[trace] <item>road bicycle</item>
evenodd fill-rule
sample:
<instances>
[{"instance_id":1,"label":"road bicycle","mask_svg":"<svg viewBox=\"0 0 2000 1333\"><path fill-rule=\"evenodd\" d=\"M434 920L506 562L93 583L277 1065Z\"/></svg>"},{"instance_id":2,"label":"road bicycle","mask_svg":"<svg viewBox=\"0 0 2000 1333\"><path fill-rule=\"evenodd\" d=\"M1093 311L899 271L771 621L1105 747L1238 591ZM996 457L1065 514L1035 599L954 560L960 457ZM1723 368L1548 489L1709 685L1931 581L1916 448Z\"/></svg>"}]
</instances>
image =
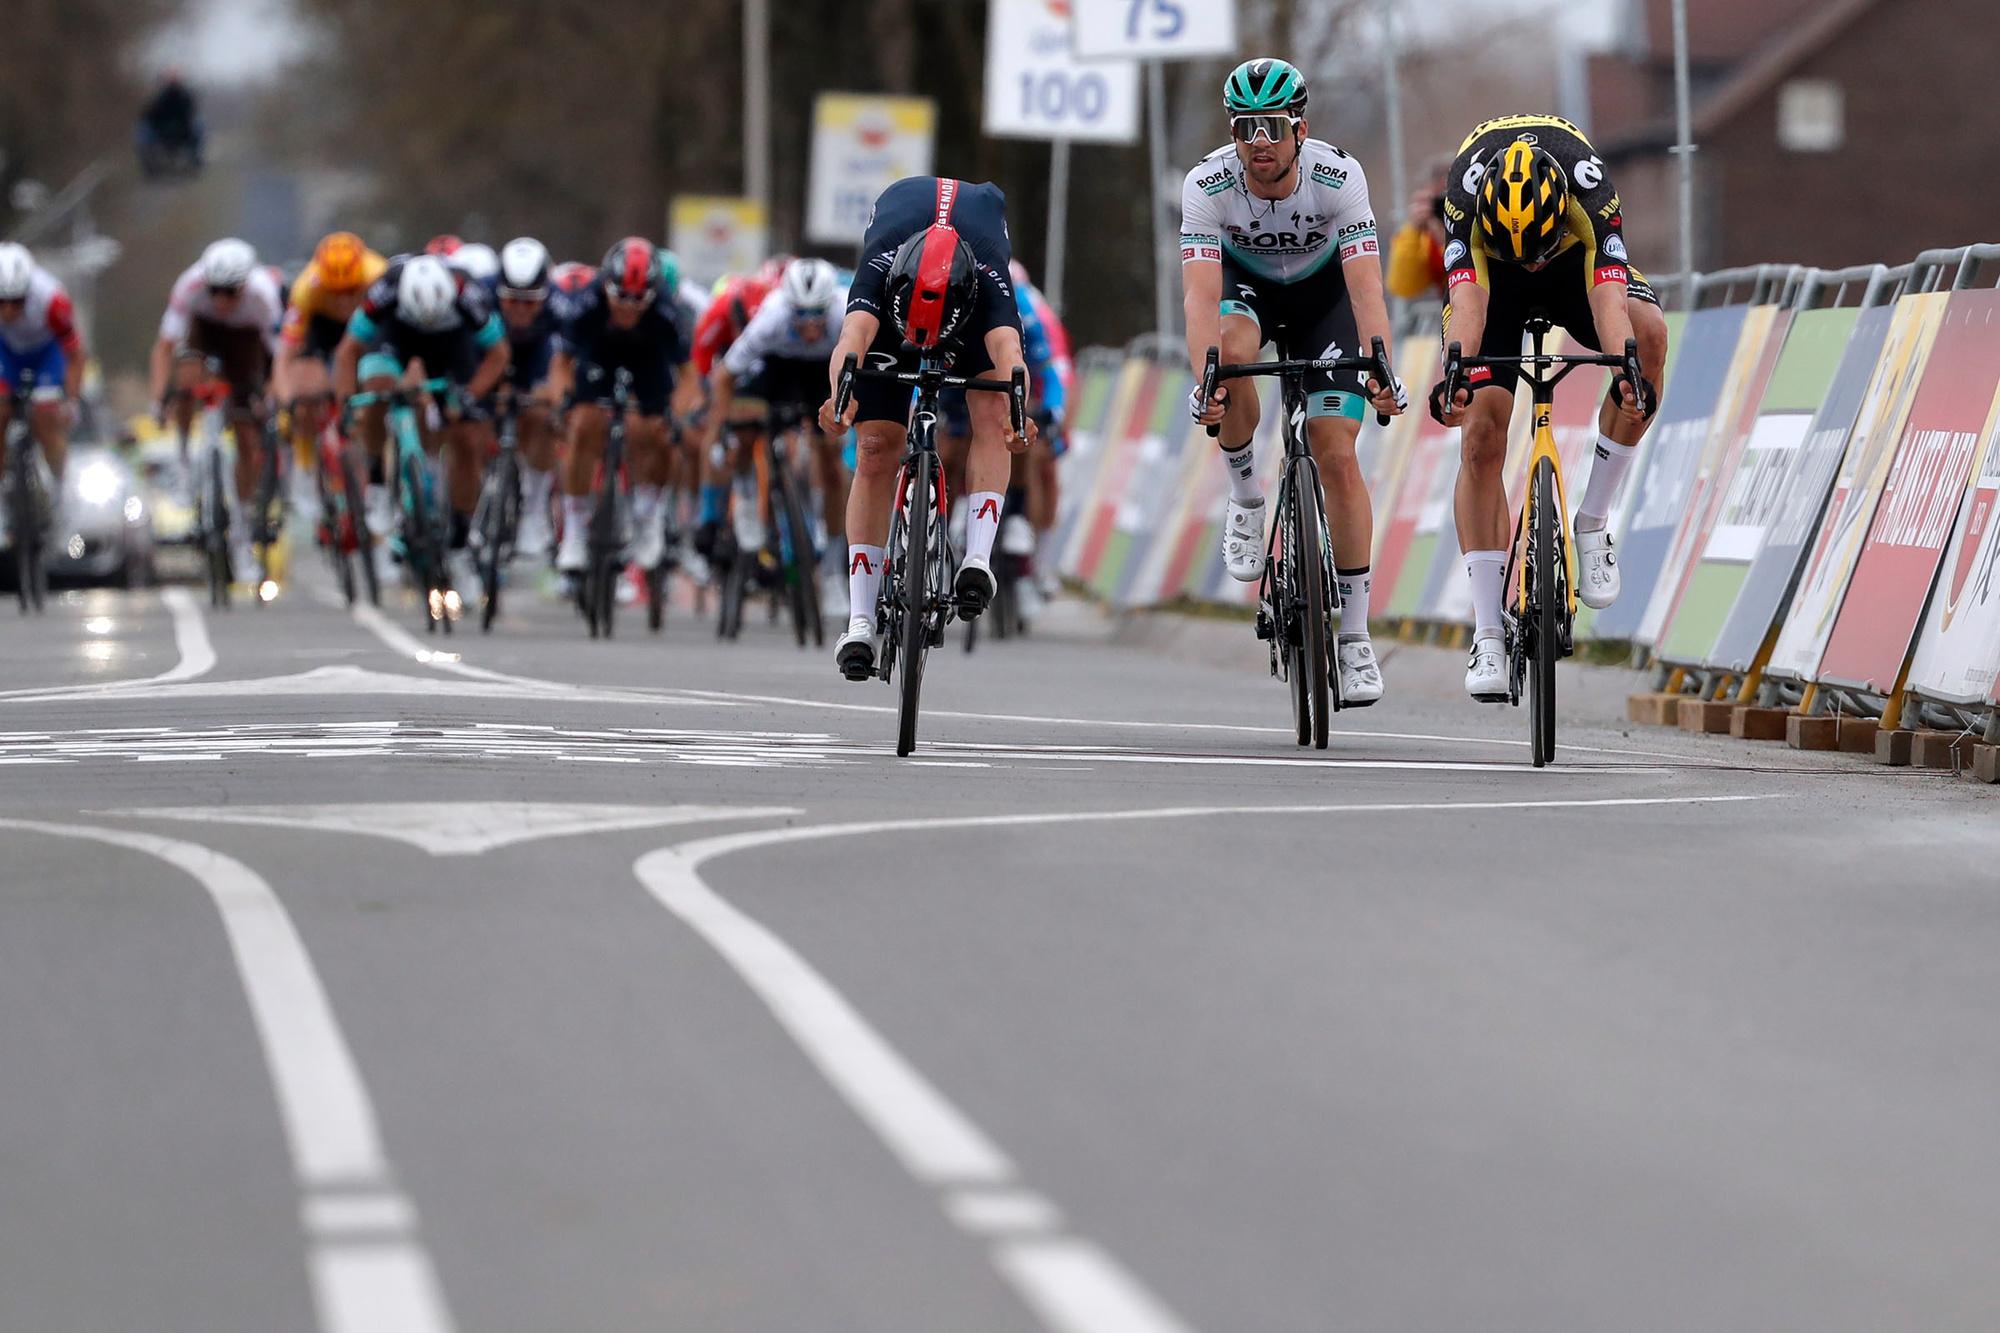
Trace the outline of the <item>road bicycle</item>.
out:
<instances>
[{"instance_id":1,"label":"road bicycle","mask_svg":"<svg viewBox=\"0 0 2000 1333\"><path fill-rule=\"evenodd\" d=\"M824 627L818 580L818 551L813 535L809 488L793 463L786 437L815 418L816 407L800 402L771 402L767 408L765 427L750 460L757 478L757 524L762 530L762 544L735 542L719 605L718 636L734 640L740 632L745 605L760 579L771 595L773 616L788 613L798 647L824 645Z\"/></svg>"},{"instance_id":2,"label":"road bicycle","mask_svg":"<svg viewBox=\"0 0 2000 1333\"><path fill-rule=\"evenodd\" d=\"M17 376L10 395L11 407L6 435L8 491L8 527L12 544L16 591L22 614L44 610L48 581L46 551L53 519L51 494L32 429L30 414L36 379L34 371L25 369Z\"/></svg>"},{"instance_id":3,"label":"road bicycle","mask_svg":"<svg viewBox=\"0 0 2000 1333\"><path fill-rule=\"evenodd\" d=\"M225 444L229 431L230 392L219 359L208 357L203 358L201 375L192 387L181 391L197 404L193 477L196 491L194 545L201 552L211 607L229 608L233 575L229 535L231 517L230 496L233 474Z\"/></svg>"},{"instance_id":4,"label":"road bicycle","mask_svg":"<svg viewBox=\"0 0 2000 1333\"><path fill-rule=\"evenodd\" d=\"M1459 342L1448 345L1439 395L1444 403L1455 403L1467 370L1483 367L1516 366L1532 394L1532 438L1528 478L1506 566L1504 586L1508 591L1502 619L1509 667L1509 703L1518 707L1525 692L1529 697L1532 759L1537 769L1554 761L1556 730L1556 662L1573 654L1577 587L1576 556L1560 460L1551 419L1555 387L1568 375L1581 367L1609 367L1634 386L1643 386L1636 339L1627 339L1622 355L1547 354L1542 346L1553 325L1545 314L1536 311L1524 324L1533 352L1519 356L1464 356Z\"/></svg>"},{"instance_id":5,"label":"road bicycle","mask_svg":"<svg viewBox=\"0 0 2000 1333\"><path fill-rule=\"evenodd\" d=\"M435 397L451 395L454 387L447 378L430 378L413 387L401 386L385 392L364 391L348 398L348 414L378 403L385 406L385 428L393 453L394 468L391 480L397 503L397 541L408 580L420 595L427 632L449 634L461 610L460 594L453 588L448 555L450 523L442 474L442 451L435 461L424 448L418 413L428 409Z\"/></svg>"},{"instance_id":6,"label":"road bicycle","mask_svg":"<svg viewBox=\"0 0 2000 1333\"><path fill-rule=\"evenodd\" d=\"M289 447L280 431L274 414L266 414L262 427L262 451L249 516L250 539L258 564L258 581L255 601L260 606L275 599L278 589L276 577L279 565L278 547L284 530L287 508L284 495L281 456Z\"/></svg>"},{"instance_id":7,"label":"road bicycle","mask_svg":"<svg viewBox=\"0 0 2000 1333\"><path fill-rule=\"evenodd\" d=\"M592 638L612 638L618 580L626 564L625 553L630 533L630 501L623 474L626 433L626 412L630 394L631 372L621 366L614 373L609 403L610 415L599 468L598 495L586 528L587 555L585 569L576 582L576 600Z\"/></svg>"},{"instance_id":8,"label":"road bicycle","mask_svg":"<svg viewBox=\"0 0 2000 1333\"><path fill-rule=\"evenodd\" d=\"M498 448L485 471L470 527L477 549L477 564L482 586L481 631L489 634L500 609L504 573L513 558L523 501L516 406L509 395L501 405L497 432Z\"/></svg>"},{"instance_id":9,"label":"road bicycle","mask_svg":"<svg viewBox=\"0 0 2000 1333\"><path fill-rule=\"evenodd\" d=\"M1333 627L1338 598L1335 562L1319 469L1307 439L1307 376L1364 372L1383 386L1393 381L1382 338L1372 338L1371 355L1221 365L1218 347L1208 348L1201 387L1203 403L1211 402L1221 382L1270 375L1280 381L1285 456L1258 594L1256 635L1269 643L1271 674L1289 686L1298 745L1324 749L1329 744L1330 714L1342 708L1336 662L1337 636ZM1378 413L1378 421L1385 426L1390 418Z\"/></svg>"},{"instance_id":10,"label":"road bicycle","mask_svg":"<svg viewBox=\"0 0 2000 1333\"><path fill-rule=\"evenodd\" d=\"M373 557L373 538L368 526L362 476L337 422L328 420L316 437L317 461L315 478L320 514L316 541L328 558L347 605L354 605L363 589L370 605L380 605L380 589ZM361 583L357 585L356 566L361 571Z\"/></svg>"},{"instance_id":11,"label":"road bicycle","mask_svg":"<svg viewBox=\"0 0 2000 1333\"><path fill-rule=\"evenodd\" d=\"M836 388L836 415L844 418L858 377L916 389L909 415L906 451L899 471L883 576L875 610L877 631L884 646L871 673L886 682L900 676L897 755L906 757L914 750L919 716L921 686L928 649L941 643L947 622L960 610L950 590L957 566L945 531L949 504L936 446L940 394L945 388L1009 393L1011 427L1017 435L1025 433L1027 421L1026 370L1016 366L1009 382L949 375L947 361L935 355L925 356L916 371L891 371L860 367L856 354L847 355Z\"/></svg>"}]
</instances>

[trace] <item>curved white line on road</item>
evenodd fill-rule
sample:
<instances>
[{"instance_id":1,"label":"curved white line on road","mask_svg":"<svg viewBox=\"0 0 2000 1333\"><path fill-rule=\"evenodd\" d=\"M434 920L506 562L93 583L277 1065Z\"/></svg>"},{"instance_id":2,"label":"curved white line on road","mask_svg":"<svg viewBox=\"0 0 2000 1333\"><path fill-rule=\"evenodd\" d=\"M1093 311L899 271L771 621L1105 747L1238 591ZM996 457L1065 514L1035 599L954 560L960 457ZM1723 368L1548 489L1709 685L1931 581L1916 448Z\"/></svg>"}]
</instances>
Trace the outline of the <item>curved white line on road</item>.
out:
<instances>
[{"instance_id":1,"label":"curved white line on road","mask_svg":"<svg viewBox=\"0 0 2000 1333\"><path fill-rule=\"evenodd\" d=\"M96 842L141 852L167 862L197 880L208 893L222 920L273 1085L295 1172L306 1193L302 1205L321 1326L331 1333L375 1333L387 1329L417 1333L447 1333L453 1326L430 1260L414 1234L414 1211L394 1184L374 1109L312 961L291 919L269 884L240 861L200 845L139 832L2 818L0 828ZM351 1214L357 1207L379 1218L407 1218L411 1225L354 1241L315 1220Z\"/></svg>"},{"instance_id":2,"label":"curved white line on road","mask_svg":"<svg viewBox=\"0 0 2000 1333\"><path fill-rule=\"evenodd\" d=\"M1001 1149L860 1015L832 984L782 938L715 892L699 875L700 866L722 855L817 839L922 831L1215 817L1488 810L1551 810L1737 803L1781 799L1776 793L1717 796L1193 807L884 820L762 830L700 839L652 851L635 862L634 873L651 895L715 949L766 1006L838 1093L918 1181L945 1192L941 1204L963 1231L986 1238L988 1209L968 1204L967 1190L1008 1190L1018 1186L1014 1167ZM1170 1333L1185 1326L1110 1255L1087 1240L1062 1233L1058 1209L1039 1195L1030 1195L1046 1213L1042 1231L990 1242L991 1261L1044 1320L1067 1333ZM1012 1208L1011 1219L1033 1232L1027 1208Z\"/></svg>"},{"instance_id":3,"label":"curved white line on road","mask_svg":"<svg viewBox=\"0 0 2000 1333\"><path fill-rule=\"evenodd\" d=\"M171 617L177 656L176 665L162 673L132 680L95 682L77 685L21 688L0 692L0 701L32 701L78 697L93 697L125 690L169 684L194 679L212 670L217 660L199 605L185 589L169 588L161 590L160 598Z\"/></svg>"}]
</instances>

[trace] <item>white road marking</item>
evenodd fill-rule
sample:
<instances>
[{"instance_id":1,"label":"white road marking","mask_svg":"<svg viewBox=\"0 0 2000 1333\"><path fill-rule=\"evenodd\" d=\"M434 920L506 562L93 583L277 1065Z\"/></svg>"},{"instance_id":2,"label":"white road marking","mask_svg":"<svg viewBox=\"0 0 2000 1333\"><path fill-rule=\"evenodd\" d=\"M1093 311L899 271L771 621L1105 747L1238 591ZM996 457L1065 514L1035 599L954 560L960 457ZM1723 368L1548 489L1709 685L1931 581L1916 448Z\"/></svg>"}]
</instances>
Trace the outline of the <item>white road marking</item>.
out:
<instances>
[{"instance_id":1,"label":"white road marking","mask_svg":"<svg viewBox=\"0 0 2000 1333\"><path fill-rule=\"evenodd\" d=\"M946 1211L956 1225L967 1231L982 1233L1050 1232L1062 1225L1061 1215L1052 1203L1041 1195L1025 1190L966 1189L958 1191L945 1199Z\"/></svg>"},{"instance_id":2,"label":"white road marking","mask_svg":"<svg viewBox=\"0 0 2000 1333\"><path fill-rule=\"evenodd\" d=\"M303 829L365 835L400 841L437 856L466 856L546 838L730 820L789 817L801 813L796 808L687 805L641 806L534 802L395 802L309 805L142 808L102 812L118 816Z\"/></svg>"},{"instance_id":3,"label":"white road marking","mask_svg":"<svg viewBox=\"0 0 2000 1333\"><path fill-rule=\"evenodd\" d=\"M698 874L703 864L720 856L810 840L956 829L1247 816L1578 809L1744 803L1781 799L1779 793L1705 796L1182 807L883 820L759 830L704 838L652 851L635 862L634 873L646 890L724 958L859 1117L920 1182L945 1192L944 1209L962 1229L984 1237L997 1211L1032 1229L1028 1206L990 1203L995 1196L1035 1199L1047 1206L1047 1228L1041 1235L993 1242L989 1257L1045 1322L1065 1333L1166 1333L1186 1327L1105 1251L1083 1239L1057 1234L1061 1215L1054 1204L1019 1187L1013 1165L998 1145L898 1052L815 968L774 932L717 894Z\"/></svg>"},{"instance_id":4,"label":"white road marking","mask_svg":"<svg viewBox=\"0 0 2000 1333\"><path fill-rule=\"evenodd\" d=\"M626 703L658 708L696 707L701 701L674 698L651 691L540 684L525 680L475 678L458 680L376 671L348 664L320 666L288 675L191 683L150 680L14 691L0 694L0 703L29 703L84 696L109 701L172 701L213 698L244 699L303 697L411 696L451 700L470 698L510 699L583 704Z\"/></svg>"},{"instance_id":5,"label":"white road marking","mask_svg":"<svg viewBox=\"0 0 2000 1333\"><path fill-rule=\"evenodd\" d=\"M379 1238L385 1233L402 1233L414 1230L416 1217L407 1200L397 1194L371 1193L350 1195L323 1195L306 1199L301 1206L301 1221L308 1234L323 1237L365 1235Z\"/></svg>"},{"instance_id":6,"label":"white road marking","mask_svg":"<svg viewBox=\"0 0 2000 1333\"><path fill-rule=\"evenodd\" d=\"M390 1201L414 1220L414 1210L396 1188L374 1109L312 961L282 903L267 882L240 861L196 844L131 831L0 818L0 827L128 848L163 860L198 880L219 912L262 1048L303 1199L302 1218L316 1216L319 1196L341 1197L358 1190ZM414 1236L372 1241L360 1247L307 1233L320 1323L330 1333L446 1333L454 1327L428 1256Z\"/></svg>"},{"instance_id":7,"label":"white road marking","mask_svg":"<svg viewBox=\"0 0 2000 1333\"><path fill-rule=\"evenodd\" d=\"M1009 1240L994 1247L995 1266L1016 1286L1048 1327L1066 1333L1157 1333L1189 1328L1099 1248L1089 1242L1067 1237Z\"/></svg>"},{"instance_id":8,"label":"white road marking","mask_svg":"<svg viewBox=\"0 0 2000 1333\"><path fill-rule=\"evenodd\" d=\"M176 645L179 660L174 668L153 678L147 683L164 684L200 677L213 668L217 659L207 633L204 620L198 604L187 590L179 588L167 588L160 595L172 618Z\"/></svg>"}]
</instances>

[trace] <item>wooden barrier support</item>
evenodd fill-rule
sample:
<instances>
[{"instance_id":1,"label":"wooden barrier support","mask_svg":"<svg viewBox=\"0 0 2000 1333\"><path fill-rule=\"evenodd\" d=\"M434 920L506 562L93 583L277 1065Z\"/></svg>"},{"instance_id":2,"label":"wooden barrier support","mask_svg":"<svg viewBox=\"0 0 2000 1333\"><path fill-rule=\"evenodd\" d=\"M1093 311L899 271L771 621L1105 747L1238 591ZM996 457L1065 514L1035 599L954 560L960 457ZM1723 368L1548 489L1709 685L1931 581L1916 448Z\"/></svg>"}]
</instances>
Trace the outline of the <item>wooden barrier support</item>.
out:
<instances>
[{"instance_id":1,"label":"wooden barrier support","mask_svg":"<svg viewBox=\"0 0 2000 1333\"><path fill-rule=\"evenodd\" d=\"M1640 693L1627 696L1627 720L1640 724L1669 727L1677 724L1679 706L1688 696L1663 691Z\"/></svg>"},{"instance_id":2,"label":"wooden barrier support","mask_svg":"<svg viewBox=\"0 0 2000 1333\"><path fill-rule=\"evenodd\" d=\"M1729 733L1733 738L1764 741L1785 741L1787 734L1787 718L1793 716L1788 709L1739 704L1730 712Z\"/></svg>"},{"instance_id":3,"label":"wooden barrier support","mask_svg":"<svg viewBox=\"0 0 2000 1333\"><path fill-rule=\"evenodd\" d=\"M1737 705L1727 700L1705 700L1688 698L1680 701L1677 710L1677 724L1682 731L1705 734L1724 734L1729 731L1733 712Z\"/></svg>"}]
</instances>

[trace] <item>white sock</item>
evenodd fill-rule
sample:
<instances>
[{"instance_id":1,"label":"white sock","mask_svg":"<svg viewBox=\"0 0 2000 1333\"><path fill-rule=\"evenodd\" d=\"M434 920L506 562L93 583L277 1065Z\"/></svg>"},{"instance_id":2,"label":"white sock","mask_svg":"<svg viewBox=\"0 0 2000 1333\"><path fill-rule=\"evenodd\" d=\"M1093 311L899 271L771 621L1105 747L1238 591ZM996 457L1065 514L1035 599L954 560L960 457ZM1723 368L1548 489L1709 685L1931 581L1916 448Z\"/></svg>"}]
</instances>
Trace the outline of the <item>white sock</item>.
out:
<instances>
[{"instance_id":1,"label":"white sock","mask_svg":"<svg viewBox=\"0 0 2000 1333\"><path fill-rule=\"evenodd\" d=\"M1339 639L1343 641L1369 639L1370 596L1372 588L1372 577L1369 566L1353 570L1336 570L1336 582L1341 604Z\"/></svg>"},{"instance_id":2,"label":"white sock","mask_svg":"<svg viewBox=\"0 0 2000 1333\"><path fill-rule=\"evenodd\" d=\"M1471 585L1475 624L1475 638L1498 637L1502 635L1503 588L1506 552L1498 550L1465 551L1464 558Z\"/></svg>"},{"instance_id":3,"label":"white sock","mask_svg":"<svg viewBox=\"0 0 2000 1333\"><path fill-rule=\"evenodd\" d=\"M874 620L877 598L886 552L886 547L850 543L848 550L850 612L851 618Z\"/></svg>"},{"instance_id":4,"label":"white sock","mask_svg":"<svg viewBox=\"0 0 2000 1333\"><path fill-rule=\"evenodd\" d=\"M970 511L966 539L966 555L968 559L990 560L1004 505L1004 494L995 492L974 492L969 495Z\"/></svg>"},{"instance_id":5,"label":"white sock","mask_svg":"<svg viewBox=\"0 0 2000 1333\"><path fill-rule=\"evenodd\" d=\"M632 489L631 515L635 524L643 524L651 519L657 511L661 498L661 488L657 486L643 485L635 485Z\"/></svg>"},{"instance_id":6,"label":"white sock","mask_svg":"<svg viewBox=\"0 0 2000 1333\"><path fill-rule=\"evenodd\" d=\"M1639 446L1619 444L1600 434L1584 495L1577 511L1575 525L1579 530L1590 531L1602 529L1626 474Z\"/></svg>"},{"instance_id":7,"label":"white sock","mask_svg":"<svg viewBox=\"0 0 2000 1333\"><path fill-rule=\"evenodd\" d=\"M535 469L524 466L521 471L521 485L524 509L532 511L545 507L552 487L553 475L551 471Z\"/></svg>"},{"instance_id":8,"label":"white sock","mask_svg":"<svg viewBox=\"0 0 2000 1333\"><path fill-rule=\"evenodd\" d=\"M579 538L587 532L593 501L591 495L576 496L564 495L562 503L564 522L564 534L567 539L572 532Z\"/></svg>"},{"instance_id":9,"label":"white sock","mask_svg":"<svg viewBox=\"0 0 2000 1333\"><path fill-rule=\"evenodd\" d=\"M1254 446L1254 440L1234 450L1224 447L1220 452L1230 477L1230 497L1241 505L1256 505L1263 497L1255 479Z\"/></svg>"}]
</instances>

